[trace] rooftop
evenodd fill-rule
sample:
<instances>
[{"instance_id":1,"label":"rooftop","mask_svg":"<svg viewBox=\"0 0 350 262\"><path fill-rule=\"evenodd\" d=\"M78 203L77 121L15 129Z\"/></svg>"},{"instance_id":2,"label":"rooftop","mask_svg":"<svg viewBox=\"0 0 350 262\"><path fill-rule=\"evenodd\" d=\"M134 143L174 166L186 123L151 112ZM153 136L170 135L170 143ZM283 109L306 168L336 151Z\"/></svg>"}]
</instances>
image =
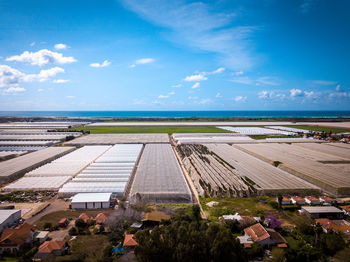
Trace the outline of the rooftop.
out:
<instances>
[{"instance_id":1,"label":"rooftop","mask_svg":"<svg viewBox=\"0 0 350 262\"><path fill-rule=\"evenodd\" d=\"M50 253L55 250L59 250L65 245L65 241L63 240L59 241L45 241L39 248L38 253Z\"/></svg>"},{"instance_id":2,"label":"rooftop","mask_svg":"<svg viewBox=\"0 0 350 262\"><path fill-rule=\"evenodd\" d=\"M254 225L245 229L244 228L245 233L251 237L253 241L260 241L270 237L269 233L266 230L260 223L258 223Z\"/></svg>"},{"instance_id":3,"label":"rooftop","mask_svg":"<svg viewBox=\"0 0 350 262\"><path fill-rule=\"evenodd\" d=\"M0 224L2 224L7 218L13 214L18 213L16 212L21 212L21 210L0 210Z\"/></svg>"},{"instance_id":4,"label":"rooftop","mask_svg":"<svg viewBox=\"0 0 350 262\"><path fill-rule=\"evenodd\" d=\"M112 193L77 193L72 199L72 203L91 202L106 202L110 201L110 200Z\"/></svg>"},{"instance_id":5,"label":"rooftop","mask_svg":"<svg viewBox=\"0 0 350 262\"><path fill-rule=\"evenodd\" d=\"M302 209L310 213L344 213L341 210L333 206L302 206Z\"/></svg>"}]
</instances>

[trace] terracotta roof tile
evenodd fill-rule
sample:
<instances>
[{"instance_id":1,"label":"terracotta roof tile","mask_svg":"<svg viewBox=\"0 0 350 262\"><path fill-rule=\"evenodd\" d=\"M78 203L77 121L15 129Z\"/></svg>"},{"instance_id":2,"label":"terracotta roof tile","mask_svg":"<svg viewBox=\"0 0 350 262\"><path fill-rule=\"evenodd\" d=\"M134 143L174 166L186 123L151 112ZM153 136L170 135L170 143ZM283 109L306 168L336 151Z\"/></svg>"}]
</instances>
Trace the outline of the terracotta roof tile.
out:
<instances>
[{"instance_id":1,"label":"terracotta roof tile","mask_svg":"<svg viewBox=\"0 0 350 262\"><path fill-rule=\"evenodd\" d=\"M57 250L58 250L62 249L66 242L62 240L63 241L46 241L42 244L41 244L39 248L38 253L52 253L52 251Z\"/></svg>"},{"instance_id":2,"label":"terracotta roof tile","mask_svg":"<svg viewBox=\"0 0 350 262\"><path fill-rule=\"evenodd\" d=\"M139 244L137 243L133 234L125 234L125 236L123 244L124 247L128 247L129 245L129 247L136 246Z\"/></svg>"},{"instance_id":3,"label":"terracotta roof tile","mask_svg":"<svg viewBox=\"0 0 350 262\"><path fill-rule=\"evenodd\" d=\"M245 229L244 228L245 233L251 237L254 242L256 241L260 241L266 239L270 237L269 233L266 230L260 223L258 223L254 225Z\"/></svg>"}]
</instances>

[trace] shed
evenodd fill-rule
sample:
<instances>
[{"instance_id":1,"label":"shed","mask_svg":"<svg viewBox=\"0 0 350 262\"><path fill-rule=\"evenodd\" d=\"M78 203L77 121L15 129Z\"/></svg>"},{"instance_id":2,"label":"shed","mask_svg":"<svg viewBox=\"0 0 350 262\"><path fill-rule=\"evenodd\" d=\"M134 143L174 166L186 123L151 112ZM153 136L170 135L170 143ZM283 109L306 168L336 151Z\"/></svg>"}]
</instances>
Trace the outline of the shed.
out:
<instances>
[{"instance_id":1,"label":"shed","mask_svg":"<svg viewBox=\"0 0 350 262\"><path fill-rule=\"evenodd\" d=\"M111 197L112 193L77 193L72 199L71 205L72 209L92 209L109 208L110 206Z\"/></svg>"},{"instance_id":2,"label":"shed","mask_svg":"<svg viewBox=\"0 0 350 262\"><path fill-rule=\"evenodd\" d=\"M6 228L10 227L16 224L21 218L21 210L0 210L0 233Z\"/></svg>"},{"instance_id":3,"label":"shed","mask_svg":"<svg viewBox=\"0 0 350 262\"><path fill-rule=\"evenodd\" d=\"M322 218L337 219L341 219L345 216L344 215L343 211L333 206L302 206L300 212L311 216L316 219L317 218Z\"/></svg>"}]
</instances>

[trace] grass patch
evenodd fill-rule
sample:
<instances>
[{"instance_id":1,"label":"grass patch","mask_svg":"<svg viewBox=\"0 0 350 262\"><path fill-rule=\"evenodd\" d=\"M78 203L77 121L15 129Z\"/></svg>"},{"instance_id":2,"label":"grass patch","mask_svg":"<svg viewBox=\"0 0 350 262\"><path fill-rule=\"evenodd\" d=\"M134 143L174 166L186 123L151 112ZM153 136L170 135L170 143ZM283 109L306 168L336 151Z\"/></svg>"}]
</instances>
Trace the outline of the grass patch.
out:
<instances>
[{"instance_id":1,"label":"grass patch","mask_svg":"<svg viewBox=\"0 0 350 262\"><path fill-rule=\"evenodd\" d=\"M91 262L95 261L99 261L103 256L103 252L105 248L108 244L108 237L105 235L80 235L74 240L70 241L72 255L84 255L85 258L84 261Z\"/></svg>"},{"instance_id":2,"label":"grass patch","mask_svg":"<svg viewBox=\"0 0 350 262\"><path fill-rule=\"evenodd\" d=\"M303 129L308 130L319 132L323 132L328 133L332 132L333 133L350 132L350 129L344 128L331 127L321 126L313 126L302 125L298 126L289 126L287 127Z\"/></svg>"},{"instance_id":3,"label":"grass patch","mask_svg":"<svg viewBox=\"0 0 350 262\"><path fill-rule=\"evenodd\" d=\"M230 133L230 131L225 130L217 128L213 126L127 126L105 127L101 127L88 126L80 128L69 129L69 131L77 130L88 131L93 134L106 134L129 133L166 133L170 134L177 133Z\"/></svg>"},{"instance_id":4,"label":"grass patch","mask_svg":"<svg viewBox=\"0 0 350 262\"><path fill-rule=\"evenodd\" d=\"M51 213L46 215L41 218L35 223L38 229L42 230L44 229L43 227L45 223L51 223L52 225L56 225L59 221L60 219L65 218L74 218L72 219L78 218L81 213L86 213L95 216L99 213L102 212L108 214L112 213L113 210L85 210L81 211L75 210L67 210L65 211L59 211Z\"/></svg>"},{"instance_id":5,"label":"grass patch","mask_svg":"<svg viewBox=\"0 0 350 262\"><path fill-rule=\"evenodd\" d=\"M256 140L260 140L270 138L301 138L304 136L296 136L280 135L250 135L249 137Z\"/></svg>"}]
</instances>

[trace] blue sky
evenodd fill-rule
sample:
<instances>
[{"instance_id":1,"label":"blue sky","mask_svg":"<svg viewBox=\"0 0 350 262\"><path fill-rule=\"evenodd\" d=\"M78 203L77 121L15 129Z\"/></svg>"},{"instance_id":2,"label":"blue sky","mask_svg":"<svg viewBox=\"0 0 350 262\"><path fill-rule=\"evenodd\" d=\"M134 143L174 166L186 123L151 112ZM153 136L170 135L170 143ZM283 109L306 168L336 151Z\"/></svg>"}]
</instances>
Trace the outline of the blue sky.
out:
<instances>
[{"instance_id":1,"label":"blue sky","mask_svg":"<svg viewBox=\"0 0 350 262\"><path fill-rule=\"evenodd\" d=\"M0 0L0 110L350 110L350 0L268 0L170 1L152 0L148 1L114 0L95 1L89 0L25 0Z\"/></svg>"}]
</instances>

